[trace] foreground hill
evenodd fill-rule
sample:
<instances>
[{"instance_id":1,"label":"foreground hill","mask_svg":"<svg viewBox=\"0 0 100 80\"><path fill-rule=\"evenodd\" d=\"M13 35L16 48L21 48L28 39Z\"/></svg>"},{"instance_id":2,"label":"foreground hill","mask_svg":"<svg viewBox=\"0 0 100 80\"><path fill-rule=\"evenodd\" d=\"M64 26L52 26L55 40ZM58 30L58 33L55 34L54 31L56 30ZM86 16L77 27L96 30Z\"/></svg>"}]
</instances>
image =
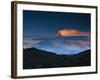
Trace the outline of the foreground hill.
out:
<instances>
[{"instance_id":1,"label":"foreground hill","mask_svg":"<svg viewBox=\"0 0 100 80\"><path fill-rule=\"evenodd\" d=\"M23 69L27 69L42 68L47 68L62 67L68 67L83 66L90 66L91 64L90 65L91 61L90 63L91 59L90 54L90 50L88 50L81 52L77 54L69 55L59 55L55 53L45 51L34 48L26 48L28 49L24 49L23 52Z\"/></svg>"}]
</instances>

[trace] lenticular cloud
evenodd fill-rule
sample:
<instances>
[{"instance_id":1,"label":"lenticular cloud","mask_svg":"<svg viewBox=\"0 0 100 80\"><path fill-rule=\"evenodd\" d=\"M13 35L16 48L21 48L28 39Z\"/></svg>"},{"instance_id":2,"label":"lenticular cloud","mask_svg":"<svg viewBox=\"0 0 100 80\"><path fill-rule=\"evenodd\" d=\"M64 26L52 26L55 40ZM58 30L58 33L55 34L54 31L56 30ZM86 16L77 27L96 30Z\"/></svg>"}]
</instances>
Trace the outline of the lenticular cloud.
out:
<instances>
[{"instance_id":1,"label":"lenticular cloud","mask_svg":"<svg viewBox=\"0 0 100 80\"><path fill-rule=\"evenodd\" d=\"M82 32L78 30L74 29L62 29L58 31L57 34L57 35L62 36L90 36L90 32Z\"/></svg>"}]
</instances>

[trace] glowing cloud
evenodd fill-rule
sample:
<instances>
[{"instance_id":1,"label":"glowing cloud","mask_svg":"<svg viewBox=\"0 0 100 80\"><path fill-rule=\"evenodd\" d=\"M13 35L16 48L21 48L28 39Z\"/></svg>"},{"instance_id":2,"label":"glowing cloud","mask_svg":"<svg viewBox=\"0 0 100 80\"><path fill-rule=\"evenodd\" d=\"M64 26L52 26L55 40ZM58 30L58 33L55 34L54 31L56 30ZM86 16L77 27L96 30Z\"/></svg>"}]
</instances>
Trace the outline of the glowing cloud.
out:
<instances>
[{"instance_id":1,"label":"glowing cloud","mask_svg":"<svg viewBox=\"0 0 100 80\"><path fill-rule=\"evenodd\" d=\"M57 35L62 36L90 36L90 32L82 32L78 30L72 29L61 29L63 30L59 30L57 33Z\"/></svg>"}]
</instances>

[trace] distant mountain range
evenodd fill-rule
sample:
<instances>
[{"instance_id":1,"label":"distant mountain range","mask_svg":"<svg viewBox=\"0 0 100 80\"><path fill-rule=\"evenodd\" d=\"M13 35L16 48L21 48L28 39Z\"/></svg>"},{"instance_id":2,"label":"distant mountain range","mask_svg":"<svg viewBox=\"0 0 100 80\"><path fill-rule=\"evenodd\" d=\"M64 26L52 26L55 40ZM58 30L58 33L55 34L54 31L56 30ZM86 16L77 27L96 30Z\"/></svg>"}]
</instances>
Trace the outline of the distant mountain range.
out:
<instances>
[{"instance_id":1,"label":"distant mountain range","mask_svg":"<svg viewBox=\"0 0 100 80\"><path fill-rule=\"evenodd\" d=\"M58 54L54 53L41 50L33 47L34 48L31 48L23 49L23 69L29 69L44 68L48 68L63 67L70 67L85 66L90 66L91 64L91 53L90 55L91 51L90 53L91 50L86 50L77 54L65 55L67 54L63 55L65 54L61 55L63 54Z\"/></svg>"}]
</instances>

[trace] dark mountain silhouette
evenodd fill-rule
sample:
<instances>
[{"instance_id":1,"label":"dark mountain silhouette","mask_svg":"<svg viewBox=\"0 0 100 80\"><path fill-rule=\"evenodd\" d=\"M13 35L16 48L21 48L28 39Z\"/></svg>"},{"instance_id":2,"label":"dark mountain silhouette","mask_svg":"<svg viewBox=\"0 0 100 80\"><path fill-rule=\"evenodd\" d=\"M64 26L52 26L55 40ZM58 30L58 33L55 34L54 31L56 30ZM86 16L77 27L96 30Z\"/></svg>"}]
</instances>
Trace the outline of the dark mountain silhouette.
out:
<instances>
[{"instance_id":1,"label":"dark mountain silhouette","mask_svg":"<svg viewBox=\"0 0 100 80\"><path fill-rule=\"evenodd\" d=\"M91 59L90 50L88 50L81 52L77 54L69 55L63 55L59 54L61 55L54 53L45 51L34 48L26 48L28 49L24 49L23 52L23 69L27 69L42 68L47 68L62 67L68 67L83 66L90 66L91 64Z\"/></svg>"}]
</instances>

